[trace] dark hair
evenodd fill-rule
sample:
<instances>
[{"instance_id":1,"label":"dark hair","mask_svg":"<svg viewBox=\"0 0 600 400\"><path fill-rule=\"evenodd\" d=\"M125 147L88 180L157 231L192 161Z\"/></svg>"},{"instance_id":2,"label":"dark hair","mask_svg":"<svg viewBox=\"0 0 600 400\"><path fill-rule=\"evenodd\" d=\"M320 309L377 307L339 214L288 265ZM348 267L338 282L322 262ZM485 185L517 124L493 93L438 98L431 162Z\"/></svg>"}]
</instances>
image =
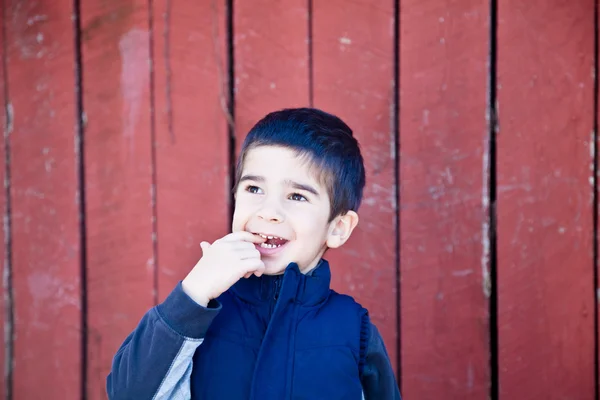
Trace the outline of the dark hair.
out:
<instances>
[{"instance_id":1,"label":"dark hair","mask_svg":"<svg viewBox=\"0 0 600 400\"><path fill-rule=\"evenodd\" d=\"M293 109L285 109L268 114L255 125L249 132L243 143L236 170L235 185L236 189L240 179L246 153L253 148L266 145L273 146L279 146L293 150L301 157L306 157L311 166L317 168L319 181L327 188L331 204L330 215L330 220L351 210L357 211L360 205L365 184L365 173L363 160L357 140L353 137L352 130L338 117L318 109L310 108L297 108Z\"/></svg>"}]
</instances>

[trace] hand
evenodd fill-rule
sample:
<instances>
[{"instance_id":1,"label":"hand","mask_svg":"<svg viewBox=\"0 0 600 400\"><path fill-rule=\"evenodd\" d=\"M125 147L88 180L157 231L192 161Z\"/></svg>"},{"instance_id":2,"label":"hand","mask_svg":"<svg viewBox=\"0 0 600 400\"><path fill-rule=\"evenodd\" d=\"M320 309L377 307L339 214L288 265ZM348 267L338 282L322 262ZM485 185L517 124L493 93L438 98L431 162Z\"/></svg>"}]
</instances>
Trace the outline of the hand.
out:
<instances>
[{"instance_id":1,"label":"hand","mask_svg":"<svg viewBox=\"0 0 600 400\"><path fill-rule=\"evenodd\" d=\"M248 277L253 274L261 276L265 268L264 264L260 258L260 253L255 247L255 243L263 243L266 239L245 231L239 231L227 235L211 244L204 242L200 244L203 253L202 257L182 282L183 291L200 305L206 307L209 301L217 297L227 290L242 277Z\"/></svg>"}]
</instances>

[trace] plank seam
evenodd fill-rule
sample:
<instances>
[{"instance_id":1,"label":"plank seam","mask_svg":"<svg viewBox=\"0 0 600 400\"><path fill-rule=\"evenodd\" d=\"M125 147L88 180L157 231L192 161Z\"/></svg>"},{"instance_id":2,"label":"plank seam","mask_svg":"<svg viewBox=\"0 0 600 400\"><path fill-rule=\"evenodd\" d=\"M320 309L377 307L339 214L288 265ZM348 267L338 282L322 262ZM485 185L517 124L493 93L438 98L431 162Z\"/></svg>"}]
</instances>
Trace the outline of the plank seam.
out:
<instances>
[{"instance_id":1,"label":"plank seam","mask_svg":"<svg viewBox=\"0 0 600 400\"><path fill-rule=\"evenodd\" d=\"M10 188L11 190L10 147L9 140L13 122L13 113L12 106L9 100L9 85L6 54L7 48L6 9L6 3L2 2L3 18L2 23L3 45L3 72L5 104L4 102L6 123L4 130L4 143L5 159L4 172L5 176L4 183L5 197L4 218L3 222L5 255L3 277L3 281L5 309L4 334L5 358L4 362L5 366L4 376L5 382L5 391L4 395L7 400L12 400L12 386L14 342L14 321L12 275L12 239L11 235L12 229Z\"/></svg>"},{"instance_id":2,"label":"plank seam","mask_svg":"<svg viewBox=\"0 0 600 400\"><path fill-rule=\"evenodd\" d=\"M490 0L490 24L488 80L489 97L488 102L488 133L489 137L488 150L488 176L483 178L488 180L488 231L488 254L489 276L484 278L484 292L489 294L489 315L490 323L489 327L490 343L490 400L499 400L499 375L498 342L497 277L497 195L496 191L497 181L497 156L496 139L499 128L498 123L497 92L497 15L498 5L497 0Z\"/></svg>"},{"instance_id":3,"label":"plank seam","mask_svg":"<svg viewBox=\"0 0 600 400\"><path fill-rule=\"evenodd\" d=\"M164 42L163 56L164 60L165 76L165 103L169 136L172 144L175 144L175 137L173 127L172 91L172 76L170 40L171 5L171 0L166 0L165 5L165 11L163 16L164 20L164 28L163 32ZM149 6L151 6L151 0L149 0Z\"/></svg>"},{"instance_id":4,"label":"plank seam","mask_svg":"<svg viewBox=\"0 0 600 400\"><path fill-rule=\"evenodd\" d=\"M394 142L395 170L395 191L394 195L396 204L395 227L395 266L396 280L395 284L396 294L396 356L397 378L399 389L402 394L402 375L401 350L402 346L401 329L401 296L400 292L401 286L400 279L401 275L400 260L400 245L401 241L400 224L400 176L401 172L400 163L400 130L399 126L400 116L400 90L399 92L400 79L400 0L394 0L394 62L393 89L393 111L392 116L393 120Z\"/></svg>"},{"instance_id":5,"label":"plank seam","mask_svg":"<svg viewBox=\"0 0 600 400\"><path fill-rule=\"evenodd\" d=\"M226 0L226 15L227 57L227 73L228 77L227 88L227 105L229 147L228 151L229 179L228 189L233 189L235 177L236 159L236 146L235 123L235 94L234 49L234 11L233 0ZM229 219L228 224L231 226L234 210L234 190L229 190Z\"/></svg>"},{"instance_id":6,"label":"plank seam","mask_svg":"<svg viewBox=\"0 0 600 400\"><path fill-rule=\"evenodd\" d=\"M74 38L75 42L74 46L75 64L75 91L76 117L77 125L75 155L77 164L76 168L78 175L78 193L77 193L80 242L80 265L81 327L81 341L80 345L81 357L81 398L87 398L87 379L88 347L87 334L88 330L87 317L88 306L87 291L87 269L86 226L85 211L86 207L85 194L85 174L84 143L85 117L83 104L82 71L82 47L81 6L80 0L74 0L73 4L74 16L73 20Z\"/></svg>"},{"instance_id":7,"label":"plank seam","mask_svg":"<svg viewBox=\"0 0 600 400\"><path fill-rule=\"evenodd\" d=\"M598 117L599 95L598 75L599 71L598 49L599 45L598 41L599 29L598 2L594 1L594 77L593 102L594 106L593 131L593 143L591 143L593 154L593 174L592 178L593 186L593 191L592 195L593 201L593 265L594 287L593 299L594 309L594 371L595 383L594 388L596 400L600 400L600 389L599 376L600 372L599 359L599 339L598 292L598 225Z\"/></svg>"},{"instance_id":8,"label":"plank seam","mask_svg":"<svg viewBox=\"0 0 600 400\"><path fill-rule=\"evenodd\" d=\"M307 44L308 46L308 79L309 101L310 107L314 107L314 75L313 52L313 0L307 0L307 4L308 16L307 20L308 26L307 32L308 36Z\"/></svg>"},{"instance_id":9,"label":"plank seam","mask_svg":"<svg viewBox=\"0 0 600 400\"><path fill-rule=\"evenodd\" d=\"M156 103L155 76L154 27L154 17L153 13L152 0L148 0L149 52L150 59L149 78L150 108L151 165L152 180L151 195L152 219L152 236L153 258L153 301L156 306L159 300L159 279L158 236L158 230L157 189L158 180L157 175L157 152L156 145L157 141L156 134ZM167 78L168 80L166 85L167 95L166 103L168 108L168 128L172 143L174 143L174 136L172 124L171 102L170 91L171 84L170 79L170 70L167 69ZM166 23L168 23L167 17L165 16ZM168 43L165 43L165 47L168 47ZM170 61L164 61L168 65ZM168 38L165 33L165 40ZM168 8L171 3L167 3Z\"/></svg>"},{"instance_id":10,"label":"plank seam","mask_svg":"<svg viewBox=\"0 0 600 400\"><path fill-rule=\"evenodd\" d=\"M230 127L234 128L233 112L230 108L230 103L232 98L233 88L233 72L228 69L233 67L231 63L228 67L222 65L222 43L219 34L219 26L218 22L219 16L219 12L216 0L212 0L211 6L212 18L211 17L213 49L218 76L220 93L219 96L220 105ZM226 25L231 22L231 29L227 26L225 36L227 51L233 51L233 22L229 20L229 16L226 14ZM233 8L233 1L227 0L226 11ZM228 55L229 59L233 60L233 55Z\"/></svg>"}]
</instances>

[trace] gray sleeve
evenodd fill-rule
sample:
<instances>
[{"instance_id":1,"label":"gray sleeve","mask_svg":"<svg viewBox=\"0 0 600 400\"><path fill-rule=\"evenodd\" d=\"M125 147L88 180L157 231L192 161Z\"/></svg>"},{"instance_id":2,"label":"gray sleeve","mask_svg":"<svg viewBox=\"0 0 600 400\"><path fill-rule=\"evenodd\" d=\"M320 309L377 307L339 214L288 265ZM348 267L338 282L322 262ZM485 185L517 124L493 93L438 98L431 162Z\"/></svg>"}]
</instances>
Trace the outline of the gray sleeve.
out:
<instances>
[{"instance_id":1,"label":"gray sleeve","mask_svg":"<svg viewBox=\"0 0 600 400\"><path fill-rule=\"evenodd\" d=\"M114 357L111 371L107 378L107 392L109 400L128 399L154 399L187 400L191 398L190 385L193 357L197 348L202 344L205 335L212 321L222 308L218 302L212 300L207 308L200 306L185 294L179 284L164 302L153 308L144 316L134 331L127 337Z\"/></svg>"}]
</instances>

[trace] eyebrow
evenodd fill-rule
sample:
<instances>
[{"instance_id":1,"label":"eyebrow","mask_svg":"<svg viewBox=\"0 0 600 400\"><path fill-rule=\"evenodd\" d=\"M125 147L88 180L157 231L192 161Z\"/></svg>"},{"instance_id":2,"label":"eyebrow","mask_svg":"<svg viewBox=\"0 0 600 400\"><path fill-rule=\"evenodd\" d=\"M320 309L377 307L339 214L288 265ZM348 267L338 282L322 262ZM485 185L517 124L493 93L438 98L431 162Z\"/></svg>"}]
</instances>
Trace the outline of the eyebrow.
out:
<instances>
[{"instance_id":1,"label":"eyebrow","mask_svg":"<svg viewBox=\"0 0 600 400\"><path fill-rule=\"evenodd\" d=\"M287 179L283 181L284 185L289 186L293 188L298 190L302 190L310 193L318 197L320 196L319 192L313 187L309 185L296 182L292 180ZM245 175L240 178L240 183L246 181L253 181L263 183L265 182L265 178L261 176L255 175Z\"/></svg>"}]
</instances>

